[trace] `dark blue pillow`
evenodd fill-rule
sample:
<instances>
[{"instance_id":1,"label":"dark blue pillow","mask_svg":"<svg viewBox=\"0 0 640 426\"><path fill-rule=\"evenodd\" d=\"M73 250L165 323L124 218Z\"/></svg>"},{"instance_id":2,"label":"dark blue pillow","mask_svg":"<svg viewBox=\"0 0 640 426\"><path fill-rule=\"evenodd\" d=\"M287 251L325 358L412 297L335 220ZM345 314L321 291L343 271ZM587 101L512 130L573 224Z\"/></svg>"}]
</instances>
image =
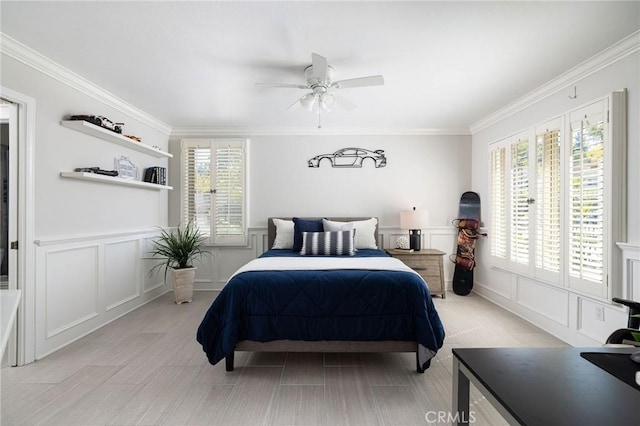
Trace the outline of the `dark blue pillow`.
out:
<instances>
[{"instance_id":1,"label":"dark blue pillow","mask_svg":"<svg viewBox=\"0 0 640 426\"><path fill-rule=\"evenodd\" d=\"M306 219L302 219L295 217L293 218L294 226L294 237L292 250L299 253L302 248L303 243L303 239L302 232L322 232L324 231L322 219L313 220Z\"/></svg>"}]
</instances>

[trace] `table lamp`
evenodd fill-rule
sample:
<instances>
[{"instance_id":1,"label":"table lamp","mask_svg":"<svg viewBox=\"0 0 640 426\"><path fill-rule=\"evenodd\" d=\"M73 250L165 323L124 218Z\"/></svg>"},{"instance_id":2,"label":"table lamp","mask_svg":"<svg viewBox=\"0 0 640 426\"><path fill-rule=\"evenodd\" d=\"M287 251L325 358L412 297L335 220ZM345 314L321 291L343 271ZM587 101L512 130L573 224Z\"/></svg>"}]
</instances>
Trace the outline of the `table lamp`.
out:
<instances>
[{"instance_id":1,"label":"table lamp","mask_svg":"<svg viewBox=\"0 0 640 426\"><path fill-rule=\"evenodd\" d=\"M429 214L427 210L417 210L414 206L412 210L402 211L401 210L400 223L401 228L409 230L410 249L417 251L421 249L421 230L427 227L429 222Z\"/></svg>"}]
</instances>

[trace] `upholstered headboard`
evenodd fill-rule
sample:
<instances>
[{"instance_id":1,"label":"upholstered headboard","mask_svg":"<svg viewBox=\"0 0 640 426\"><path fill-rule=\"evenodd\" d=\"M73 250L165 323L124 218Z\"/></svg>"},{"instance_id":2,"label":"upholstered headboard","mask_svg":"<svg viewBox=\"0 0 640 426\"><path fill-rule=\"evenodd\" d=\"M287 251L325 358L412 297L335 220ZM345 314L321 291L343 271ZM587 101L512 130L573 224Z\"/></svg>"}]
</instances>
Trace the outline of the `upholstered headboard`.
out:
<instances>
[{"instance_id":1,"label":"upholstered headboard","mask_svg":"<svg viewBox=\"0 0 640 426\"><path fill-rule=\"evenodd\" d=\"M275 239L276 233L276 227L273 221L274 218L269 217L268 220L268 248L272 247ZM371 219L371 216L367 217L325 217L326 219L334 221L346 222L355 221L359 221ZM376 225L374 234L376 242L379 246L378 223ZM292 217L276 217L276 219L288 220L292 220ZM301 217L301 219L322 219L322 217Z\"/></svg>"}]
</instances>

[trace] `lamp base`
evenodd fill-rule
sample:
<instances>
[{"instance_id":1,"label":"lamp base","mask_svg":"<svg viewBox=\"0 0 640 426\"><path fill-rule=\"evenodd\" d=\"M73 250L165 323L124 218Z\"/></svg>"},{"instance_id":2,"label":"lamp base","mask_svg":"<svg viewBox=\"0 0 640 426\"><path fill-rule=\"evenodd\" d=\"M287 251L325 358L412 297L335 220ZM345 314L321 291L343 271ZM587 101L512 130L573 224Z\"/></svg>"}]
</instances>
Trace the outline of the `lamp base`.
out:
<instances>
[{"instance_id":1,"label":"lamp base","mask_svg":"<svg viewBox=\"0 0 640 426\"><path fill-rule=\"evenodd\" d=\"M419 229L414 229L409 231L410 249L417 251L421 250L421 230Z\"/></svg>"}]
</instances>

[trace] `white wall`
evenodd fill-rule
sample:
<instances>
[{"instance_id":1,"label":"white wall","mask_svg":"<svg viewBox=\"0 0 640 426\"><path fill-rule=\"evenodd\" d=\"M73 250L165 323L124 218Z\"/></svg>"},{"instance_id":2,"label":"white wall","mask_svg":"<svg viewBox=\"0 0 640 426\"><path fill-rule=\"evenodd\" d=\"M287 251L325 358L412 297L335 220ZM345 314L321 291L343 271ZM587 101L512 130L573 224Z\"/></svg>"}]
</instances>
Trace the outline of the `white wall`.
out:
<instances>
[{"instance_id":1,"label":"white wall","mask_svg":"<svg viewBox=\"0 0 640 426\"><path fill-rule=\"evenodd\" d=\"M251 149L251 224L264 225L267 217L291 213L302 216L324 215L379 216L381 226L399 225L400 211L414 207L430 210L431 225L444 225L457 214L459 195L469 187L470 177L467 154L470 146L470 136L349 136L311 137L271 137L254 140ZM364 167L360 169L351 168L341 169L328 167L312 168L307 167L307 160L319 154L331 153L341 148L353 146L373 150L384 149L387 159L387 166L383 168Z\"/></svg>"},{"instance_id":2,"label":"white wall","mask_svg":"<svg viewBox=\"0 0 640 426\"><path fill-rule=\"evenodd\" d=\"M467 136L325 136L251 136L249 160L250 167L249 212L249 226L265 226L268 216L307 216L322 215L379 216L381 226L399 226L400 211L414 206L429 209L431 225L446 226L456 216L460 194L469 189L471 172L469 151L471 138ZM372 150L384 149L387 159L387 167L377 168L367 165L362 168L332 168L325 165L319 168L308 168L307 160L319 154L331 153L341 148L353 146ZM179 187L179 140L172 137L170 151L175 155L171 163L171 184ZM179 222L179 194L176 190L170 197L170 224Z\"/></svg>"},{"instance_id":3,"label":"white wall","mask_svg":"<svg viewBox=\"0 0 640 426\"><path fill-rule=\"evenodd\" d=\"M526 108L504 118L495 124L473 134L473 168L472 175L473 189L481 194L484 199L488 199L488 144L548 119L552 118L623 88L628 90L627 118L628 122L627 171L627 214L628 220L626 241L636 247L640 242L640 169L638 165L640 158L640 55L636 45L635 52L584 77L573 82L564 89L551 94ZM488 248L480 245L478 252L479 260L475 275L477 292L504 307L511 310L574 345L600 345L614 329L626 326L626 310L605 301L598 300L575 293L566 288L557 287L489 267ZM598 309L604 309L604 321L595 320ZM483 208L483 216L488 224L488 210L486 202ZM574 84L578 97L571 100ZM634 285L640 287L640 277L636 276ZM616 265L617 268L627 270L627 265ZM630 272L624 279L632 279ZM616 245L612 250L620 250ZM632 264L628 269L633 270Z\"/></svg>"},{"instance_id":4,"label":"white wall","mask_svg":"<svg viewBox=\"0 0 640 426\"><path fill-rule=\"evenodd\" d=\"M20 60L3 53L1 60L2 87L35 100L36 111L33 140L34 200L33 241L20 241L20 247L35 254L25 268L34 272L35 282L25 282L23 287L25 318L21 325L25 327L25 344L37 359L169 290L161 278L150 278L145 273L149 266L143 258L155 226L167 226L168 192L60 178L60 171L71 171L77 167L97 166L112 171L115 157L127 156L141 169L154 165L166 165L167 159L159 159L61 126L60 121L68 114L92 114L105 116L116 122L125 122L125 133L141 136L145 144L158 146L166 150L168 146L168 127L151 125L143 113L68 71L26 49L12 46ZM118 249L127 255L117 255Z\"/></svg>"},{"instance_id":5,"label":"white wall","mask_svg":"<svg viewBox=\"0 0 640 426\"><path fill-rule=\"evenodd\" d=\"M37 239L61 235L111 232L167 224L167 192L160 192L62 179L58 174L62 171L71 171L77 167L97 166L106 169L113 170L115 158L125 154L141 169L165 161L65 128L58 123L68 114L93 114L106 116L113 121L125 123L124 133L140 136L145 144L158 146L167 150L168 135L141 122L123 112L9 57L2 56L2 85L36 99L37 104L35 157L36 189L35 234Z\"/></svg>"}]
</instances>

